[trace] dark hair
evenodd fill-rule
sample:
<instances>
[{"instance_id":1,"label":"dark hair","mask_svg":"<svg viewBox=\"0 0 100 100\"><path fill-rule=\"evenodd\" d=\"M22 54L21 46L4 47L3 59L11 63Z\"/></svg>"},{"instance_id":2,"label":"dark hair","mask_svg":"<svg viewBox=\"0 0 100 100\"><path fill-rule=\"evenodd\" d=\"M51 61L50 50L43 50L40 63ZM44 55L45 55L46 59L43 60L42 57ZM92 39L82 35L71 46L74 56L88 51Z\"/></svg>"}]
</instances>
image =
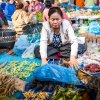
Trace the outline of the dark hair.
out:
<instances>
[{"instance_id":1,"label":"dark hair","mask_svg":"<svg viewBox=\"0 0 100 100\"><path fill-rule=\"evenodd\" d=\"M24 1L27 2L29 4L31 3L28 1Z\"/></svg>"},{"instance_id":2,"label":"dark hair","mask_svg":"<svg viewBox=\"0 0 100 100\"><path fill-rule=\"evenodd\" d=\"M46 8L50 8L52 5L51 6L51 1L50 0L46 0L45 2L45 6Z\"/></svg>"},{"instance_id":3,"label":"dark hair","mask_svg":"<svg viewBox=\"0 0 100 100\"><path fill-rule=\"evenodd\" d=\"M16 9L22 9L24 7L23 3L20 2L16 4Z\"/></svg>"},{"instance_id":4,"label":"dark hair","mask_svg":"<svg viewBox=\"0 0 100 100\"><path fill-rule=\"evenodd\" d=\"M41 2L41 0L38 0L36 1Z\"/></svg>"},{"instance_id":5,"label":"dark hair","mask_svg":"<svg viewBox=\"0 0 100 100\"><path fill-rule=\"evenodd\" d=\"M8 3L10 0L7 0Z\"/></svg>"},{"instance_id":6,"label":"dark hair","mask_svg":"<svg viewBox=\"0 0 100 100\"><path fill-rule=\"evenodd\" d=\"M58 13L62 18L63 16L63 14L60 8L58 7L51 7L49 10L48 14L49 18L53 13Z\"/></svg>"}]
</instances>

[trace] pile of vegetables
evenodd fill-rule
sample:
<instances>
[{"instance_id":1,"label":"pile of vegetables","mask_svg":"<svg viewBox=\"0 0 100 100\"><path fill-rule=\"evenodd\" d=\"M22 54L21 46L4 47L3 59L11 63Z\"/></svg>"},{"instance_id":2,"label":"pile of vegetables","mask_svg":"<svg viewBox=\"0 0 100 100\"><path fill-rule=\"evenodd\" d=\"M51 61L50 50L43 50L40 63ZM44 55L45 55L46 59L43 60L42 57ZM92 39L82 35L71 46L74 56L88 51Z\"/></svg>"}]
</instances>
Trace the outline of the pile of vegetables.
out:
<instances>
[{"instance_id":1,"label":"pile of vegetables","mask_svg":"<svg viewBox=\"0 0 100 100\"><path fill-rule=\"evenodd\" d=\"M15 79L13 78L12 80L9 76L0 74L0 99L1 100L1 98L6 97L4 96L9 96L13 95L16 91L14 84L15 84Z\"/></svg>"},{"instance_id":2,"label":"pile of vegetables","mask_svg":"<svg viewBox=\"0 0 100 100\"><path fill-rule=\"evenodd\" d=\"M33 72L37 66L40 66L40 64L33 62L35 63L31 63L27 61L20 62L18 61L14 61L12 62L11 62L9 66L5 66L5 68L3 65L4 68L1 67L0 72L2 74L7 74L5 75L10 74L11 74L12 77L17 77L23 79L25 79L29 77L32 71Z\"/></svg>"},{"instance_id":3,"label":"pile of vegetables","mask_svg":"<svg viewBox=\"0 0 100 100\"><path fill-rule=\"evenodd\" d=\"M96 64L92 63L94 64L90 64L86 66L85 66L84 70L89 72L94 73L100 72L100 65Z\"/></svg>"},{"instance_id":4,"label":"pile of vegetables","mask_svg":"<svg viewBox=\"0 0 100 100\"><path fill-rule=\"evenodd\" d=\"M69 88L65 89L61 87L59 89L54 95L51 100L82 100L82 97L79 91L77 90L78 91L71 89L73 88Z\"/></svg>"},{"instance_id":5,"label":"pile of vegetables","mask_svg":"<svg viewBox=\"0 0 100 100\"><path fill-rule=\"evenodd\" d=\"M25 98L24 100L46 100L48 96L49 95L45 92L40 92L36 93L30 90L27 92L23 93L23 94Z\"/></svg>"}]
</instances>

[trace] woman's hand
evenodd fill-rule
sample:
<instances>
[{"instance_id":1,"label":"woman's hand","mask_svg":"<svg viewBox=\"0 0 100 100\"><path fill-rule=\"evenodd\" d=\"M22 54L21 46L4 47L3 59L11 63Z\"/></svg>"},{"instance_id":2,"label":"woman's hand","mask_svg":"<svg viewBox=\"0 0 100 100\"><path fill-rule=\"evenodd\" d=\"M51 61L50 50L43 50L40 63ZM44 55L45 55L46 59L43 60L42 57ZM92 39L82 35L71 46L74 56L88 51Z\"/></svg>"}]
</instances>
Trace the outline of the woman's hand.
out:
<instances>
[{"instance_id":1,"label":"woman's hand","mask_svg":"<svg viewBox=\"0 0 100 100\"><path fill-rule=\"evenodd\" d=\"M70 67L74 68L74 67L78 66L78 64L77 59L73 56L70 57L69 65L70 63Z\"/></svg>"},{"instance_id":2,"label":"woman's hand","mask_svg":"<svg viewBox=\"0 0 100 100\"><path fill-rule=\"evenodd\" d=\"M46 59L47 58L42 58L42 65L44 65L48 63Z\"/></svg>"}]
</instances>

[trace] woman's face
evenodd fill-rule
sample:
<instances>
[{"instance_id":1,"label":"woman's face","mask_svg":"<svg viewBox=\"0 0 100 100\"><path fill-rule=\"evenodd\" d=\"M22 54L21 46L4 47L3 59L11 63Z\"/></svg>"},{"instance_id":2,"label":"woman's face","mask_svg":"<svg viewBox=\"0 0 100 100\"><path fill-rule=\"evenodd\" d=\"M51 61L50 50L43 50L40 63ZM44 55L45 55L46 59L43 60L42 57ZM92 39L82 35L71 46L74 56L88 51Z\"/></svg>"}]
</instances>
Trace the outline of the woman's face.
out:
<instances>
[{"instance_id":1,"label":"woman's face","mask_svg":"<svg viewBox=\"0 0 100 100\"><path fill-rule=\"evenodd\" d=\"M25 6L29 6L29 5L26 1L24 5Z\"/></svg>"},{"instance_id":2,"label":"woman's face","mask_svg":"<svg viewBox=\"0 0 100 100\"><path fill-rule=\"evenodd\" d=\"M11 5L12 4L14 3L14 0L11 0L9 1Z\"/></svg>"},{"instance_id":3,"label":"woman's face","mask_svg":"<svg viewBox=\"0 0 100 100\"><path fill-rule=\"evenodd\" d=\"M49 21L49 22L52 28L55 29L60 27L62 21L62 17L57 13L54 13L50 16Z\"/></svg>"}]
</instances>

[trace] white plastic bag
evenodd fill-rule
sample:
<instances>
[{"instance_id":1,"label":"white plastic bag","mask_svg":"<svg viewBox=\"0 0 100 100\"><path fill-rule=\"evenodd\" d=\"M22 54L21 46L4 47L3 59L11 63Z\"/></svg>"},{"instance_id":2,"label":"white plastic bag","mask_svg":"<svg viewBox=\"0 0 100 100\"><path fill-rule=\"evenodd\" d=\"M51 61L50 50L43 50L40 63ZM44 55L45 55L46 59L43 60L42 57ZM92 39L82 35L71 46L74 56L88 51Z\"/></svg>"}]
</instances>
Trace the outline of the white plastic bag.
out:
<instances>
[{"instance_id":1,"label":"white plastic bag","mask_svg":"<svg viewBox=\"0 0 100 100\"><path fill-rule=\"evenodd\" d=\"M34 58L34 43L33 43L23 52L22 57L23 58Z\"/></svg>"}]
</instances>

